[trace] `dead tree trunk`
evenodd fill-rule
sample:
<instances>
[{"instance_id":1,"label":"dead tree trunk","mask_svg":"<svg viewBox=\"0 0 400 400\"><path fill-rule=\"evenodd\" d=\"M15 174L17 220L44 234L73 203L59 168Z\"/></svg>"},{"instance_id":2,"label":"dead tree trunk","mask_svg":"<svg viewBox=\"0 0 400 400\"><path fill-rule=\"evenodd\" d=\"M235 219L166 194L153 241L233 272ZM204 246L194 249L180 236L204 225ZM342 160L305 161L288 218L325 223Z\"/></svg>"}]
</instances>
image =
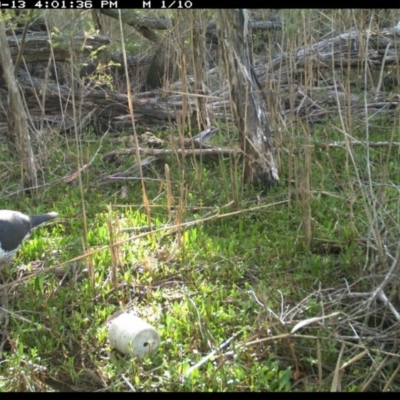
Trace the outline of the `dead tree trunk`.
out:
<instances>
[{"instance_id":1,"label":"dead tree trunk","mask_svg":"<svg viewBox=\"0 0 400 400\"><path fill-rule=\"evenodd\" d=\"M200 95L195 98L196 105L197 123L200 131L205 129L210 125L207 123L206 106L203 87L205 72L206 51L205 44L205 33L204 24L201 19L201 10L191 10L189 14L189 23L191 35L191 51L193 70L195 81L195 95Z\"/></svg>"},{"instance_id":2,"label":"dead tree trunk","mask_svg":"<svg viewBox=\"0 0 400 400\"><path fill-rule=\"evenodd\" d=\"M273 149L270 126L268 122L266 110L267 104L262 88L255 75L249 43L248 20L247 9L227 9L225 10L217 10L216 17L219 41L222 53L233 105L233 114L238 127L241 147L245 155L244 176L245 181L252 184L259 183L269 186L278 183L279 179L277 167L273 155Z\"/></svg>"},{"instance_id":3,"label":"dead tree trunk","mask_svg":"<svg viewBox=\"0 0 400 400\"><path fill-rule=\"evenodd\" d=\"M37 178L32 148L28 129L27 116L17 84L14 72L13 64L6 36L6 30L4 21L0 14L0 63L2 67L3 76L8 88L8 107L7 111L8 133L8 140L11 151L16 151L21 162L22 168L22 177L23 187L33 189L37 187Z\"/></svg>"},{"instance_id":4,"label":"dead tree trunk","mask_svg":"<svg viewBox=\"0 0 400 400\"><path fill-rule=\"evenodd\" d=\"M146 82L146 87L150 90L163 87L164 84L174 82L179 76L182 71L181 70L179 61L182 55L181 50L184 46L184 37L182 33L183 27L178 21L178 17L174 21L173 28L168 30L159 43L148 70Z\"/></svg>"}]
</instances>

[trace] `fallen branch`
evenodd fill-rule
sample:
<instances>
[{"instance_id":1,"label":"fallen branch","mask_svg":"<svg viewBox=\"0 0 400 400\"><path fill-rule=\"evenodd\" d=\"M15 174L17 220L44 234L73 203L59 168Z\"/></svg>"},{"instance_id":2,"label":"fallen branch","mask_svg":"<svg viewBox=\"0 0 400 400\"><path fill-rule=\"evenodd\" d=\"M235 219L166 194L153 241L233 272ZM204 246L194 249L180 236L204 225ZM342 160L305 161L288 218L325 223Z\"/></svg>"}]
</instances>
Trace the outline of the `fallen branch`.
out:
<instances>
[{"instance_id":1,"label":"fallen branch","mask_svg":"<svg viewBox=\"0 0 400 400\"><path fill-rule=\"evenodd\" d=\"M236 155L242 152L239 148L226 147L219 147L196 149L181 148L163 149L155 149L139 147L139 153L143 155L149 156L160 157L164 157L175 154L179 155L190 156L213 156L215 155L224 156ZM129 148L110 152L104 155L103 159L109 161L123 156L135 154L135 148Z\"/></svg>"},{"instance_id":2,"label":"fallen branch","mask_svg":"<svg viewBox=\"0 0 400 400\"><path fill-rule=\"evenodd\" d=\"M324 148L344 148L348 145L353 146L377 147L390 147L388 146L400 147L400 142L374 142L360 141L356 141L352 140L354 141L337 141L329 143L324 143L316 144L317 147Z\"/></svg>"}]
</instances>

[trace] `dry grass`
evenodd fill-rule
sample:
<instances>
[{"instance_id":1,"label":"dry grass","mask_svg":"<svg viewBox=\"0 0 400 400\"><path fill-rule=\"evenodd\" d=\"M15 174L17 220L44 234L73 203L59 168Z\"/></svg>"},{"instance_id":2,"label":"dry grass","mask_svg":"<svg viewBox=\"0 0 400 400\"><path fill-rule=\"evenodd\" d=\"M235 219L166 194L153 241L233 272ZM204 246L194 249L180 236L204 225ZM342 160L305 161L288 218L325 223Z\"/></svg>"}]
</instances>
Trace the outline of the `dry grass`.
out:
<instances>
[{"instance_id":1,"label":"dry grass","mask_svg":"<svg viewBox=\"0 0 400 400\"><path fill-rule=\"evenodd\" d=\"M43 166L43 199L51 199L65 219L47 245L64 250L51 265L3 284L3 313L8 339L7 361L21 379L12 381L10 369L0 364L0 390L47 390L54 376L74 389L123 390L266 390L399 391L398 345L400 252L398 246L400 220L398 143L400 130L398 95L400 78L399 65L375 68L371 63L332 68L305 62L299 67L297 52L352 29L375 32L384 27L395 27L400 19L400 10L281 10L282 31L253 37L255 48L265 51L256 57L262 67L277 158L282 186L266 196L241 184L239 160L233 156L214 163L174 154L140 186L128 181L108 187L92 187L96 177L113 167L97 159L91 169L83 172L79 187L66 190L62 178L73 173L101 149L101 154L116 147L105 139L103 144L77 131L75 139L55 137L47 146L54 148ZM155 358L138 365L110 354L101 325L107 317L122 307L133 308L162 329L164 342ZM50 25L64 29L87 30L87 12L46 13ZM2 158L4 167L2 197L8 209L14 205L16 188L10 177L19 163ZM221 125L220 143L231 144L236 141L235 128L226 120ZM121 37L117 21L105 21L104 27L116 43ZM372 37L359 34L357 57L363 58ZM121 38L127 43L140 39L126 27ZM177 45L178 66L192 59ZM48 368L46 380L40 377L41 356ZM43 317L43 321L19 315L21 310ZM183 138L189 128L182 122L176 135ZM149 231L131 235L132 227L146 227ZM215 79L212 84L224 88L224 79ZM28 248L34 258L40 243ZM37 328L47 341L34 337ZM182 100L189 102L190 96L183 90ZM45 311L36 308L34 294ZM48 273L61 270L61 278ZM227 120L231 110L222 108ZM255 13L264 18L266 9ZM384 84L390 77L395 84ZM134 160L123 160L130 167Z\"/></svg>"}]
</instances>

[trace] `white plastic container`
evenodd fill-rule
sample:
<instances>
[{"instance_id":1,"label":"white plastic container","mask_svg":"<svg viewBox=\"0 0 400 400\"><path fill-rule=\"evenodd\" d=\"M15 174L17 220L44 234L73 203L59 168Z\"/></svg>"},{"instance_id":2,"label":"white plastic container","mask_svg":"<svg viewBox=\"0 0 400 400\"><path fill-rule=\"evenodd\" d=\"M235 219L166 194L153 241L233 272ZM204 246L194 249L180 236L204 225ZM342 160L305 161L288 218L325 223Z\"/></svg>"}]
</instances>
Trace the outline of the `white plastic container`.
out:
<instances>
[{"instance_id":1,"label":"white plastic container","mask_svg":"<svg viewBox=\"0 0 400 400\"><path fill-rule=\"evenodd\" d=\"M153 327L134 315L129 313L122 313L109 322L108 333L108 337L111 344L118 350L124 354L134 357L141 358L156 350L160 343L160 335Z\"/></svg>"}]
</instances>

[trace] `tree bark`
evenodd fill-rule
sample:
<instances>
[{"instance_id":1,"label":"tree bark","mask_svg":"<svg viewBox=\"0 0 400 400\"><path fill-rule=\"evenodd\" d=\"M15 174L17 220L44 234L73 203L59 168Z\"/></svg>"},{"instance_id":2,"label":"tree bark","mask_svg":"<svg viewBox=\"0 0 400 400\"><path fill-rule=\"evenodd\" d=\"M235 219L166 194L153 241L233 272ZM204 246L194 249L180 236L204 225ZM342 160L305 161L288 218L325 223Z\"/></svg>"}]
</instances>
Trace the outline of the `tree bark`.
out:
<instances>
[{"instance_id":1,"label":"tree bark","mask_svg":"<svg viewBox=\"0 0 400 400\"><path fill-rule=\"evenodd\" d=\"M160 36L159 36L150 28L143 22L143 18L141 18L136 10L124 10L124 13L121 12L121 21L133 27L147 39L155 43L159 44L162 40ZM116 19L119 19L120 10L105 9L101 9L100 13Z\"/></svg>"},{"instance_id":2,"label":"tree bark","mask_svg":"<svg viewBox=\"0 0 400 400\"><path fill-rule=\"evenodd\" d=\"M184 75L184 68L182 68L182 52L185 46L184 43L184 28L186 20L182 20L182 17L179 18L177 12L181 10L176 10L174 14L178 17L175 18L173 28L169 29L163 37L161 42L158 46L148 70L146 81L147 90L159 88L178 79L179 75Z\"/></svg>"},{"instance_id":3,"label":"tree bark","mask_svg":"<svg viewBox=\"0 0 400 400\"><path fill-rule=\"evenodd\" d=\"M7 111L8 127L8 139L11 152L16 151L21 161L22 169L22 177L23 187L34 189L37 187L37 178L33 153L28 129L27 116L18 88L14 72L14 68L6 36L6 30L4 21L0 14L0 61L3 71L3 75L8 88L8 107Z\"/></svg>"},{"instance_id":4,"label":"tree bark","mask_svg":"<svg viewBox=\"0 0 400 400\"><path fill-rule=\"evenodd\" d=\"M205 76L205 62L206 60L205 56L206 52L205 43L205 30L201 18L201 10L190 10L189 15L189 22L191 37L191 51L193 70L195 82L195 94L199 96L195 96L197 124L200 131L207 128L210 124L206 114L205 94L203 89L203 85Z\"/></svg>"},{"instance_id":5,"label":"tree bark","mask_svg":"<svg viewBox=\"0 0 400 400\"><path fill-rule=\"evenodd\" d=\"M246 182L268 186L278 183L279 179L278 172L274 158L271 131L266 113L267 105L263 91L254 71L252 56L249 45L248 14L246 9L228 9L224 10L216 10L218 35L221 48L223 61L228 80L233 107L233 114L237 124L241 146L245 155L244 162L244 178Z\"/></svg>"}]
</instances>

